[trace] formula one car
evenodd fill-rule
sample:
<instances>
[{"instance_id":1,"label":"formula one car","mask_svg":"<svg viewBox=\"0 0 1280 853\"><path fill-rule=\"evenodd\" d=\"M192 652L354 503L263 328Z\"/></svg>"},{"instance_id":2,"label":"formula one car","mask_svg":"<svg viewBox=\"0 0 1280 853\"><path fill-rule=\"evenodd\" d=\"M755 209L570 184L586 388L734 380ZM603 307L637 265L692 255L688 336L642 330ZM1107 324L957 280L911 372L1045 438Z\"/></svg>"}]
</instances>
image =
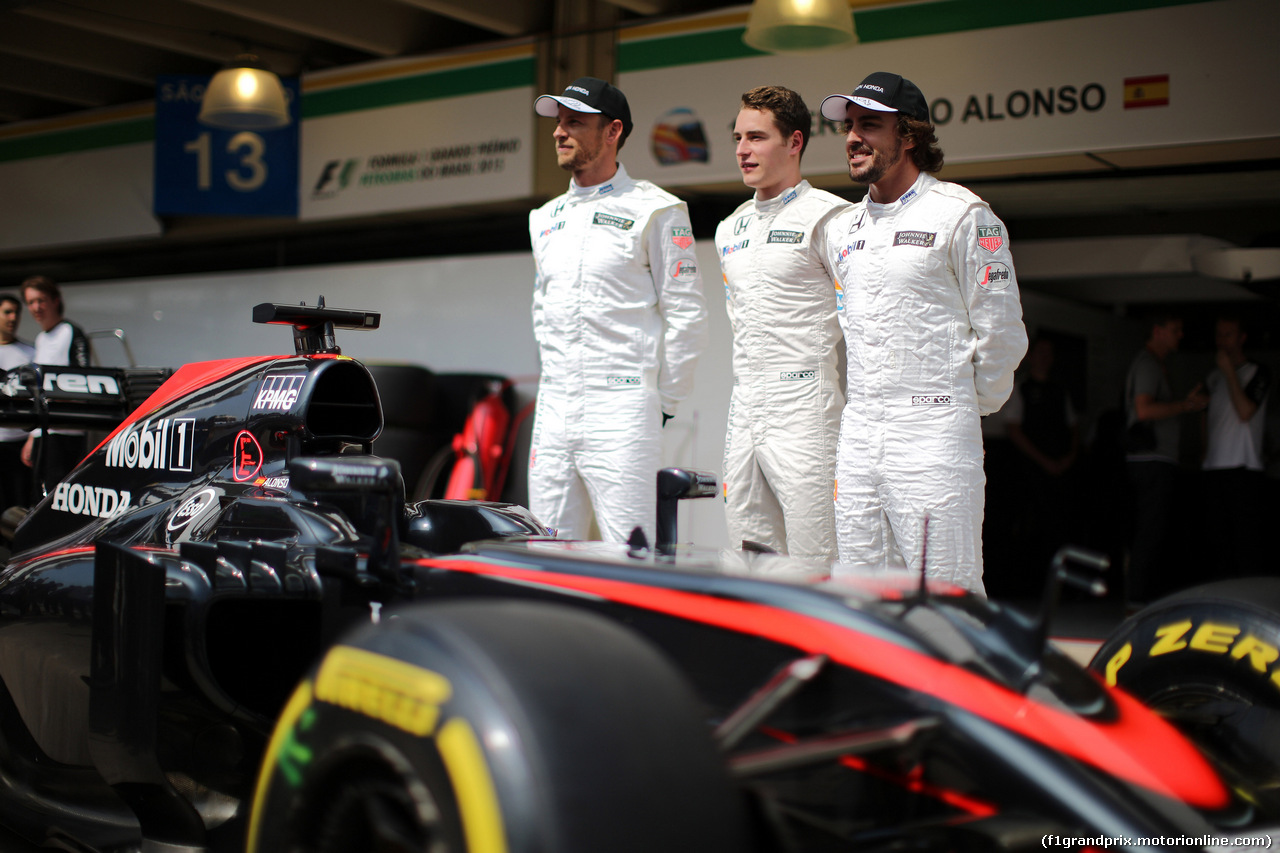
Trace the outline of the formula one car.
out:
<instances>
[{"instance_id":1,"label":"formula one car","mask_svg":"<svg viewBox=\"0 0 1280 853\"><path fill-rule=\"evenodd\" d=\"M254 320L293 326L296 355L189 364L173 372L20 368L0 390L0 422L85 427L121 422L37 507L6 514L13 553L0 576L0 823L36 844L72 851L161 851L518 853L1030 850L1056 845L1154 849L1258 836L1280 814L1268 771L1209 759L1173 726L1125 692L1106 686L1153 657L1130 630L1130 654L1104 649L1103 678L1081 669L1046 642L1057 587L1088 574L1088 554L1059 554L1040 615L1033 617L907 574L831 577L829 570L765 553L700 553L677 542L676 502L715 493L715 478L676 468L658 473L656 542L636 533L628 544L557 541L523 508L487 502L421 501L407 505L397 464L368 454L382 424L379 390L363 365L339 354L334 328L376 329L378 315L319 307L257 305ZM1157 638L1226 650L1213 658L1252 666L1276 651L1201 625ZM164 380L139 406L129 399Z\"/></svg>"}]
</instances>

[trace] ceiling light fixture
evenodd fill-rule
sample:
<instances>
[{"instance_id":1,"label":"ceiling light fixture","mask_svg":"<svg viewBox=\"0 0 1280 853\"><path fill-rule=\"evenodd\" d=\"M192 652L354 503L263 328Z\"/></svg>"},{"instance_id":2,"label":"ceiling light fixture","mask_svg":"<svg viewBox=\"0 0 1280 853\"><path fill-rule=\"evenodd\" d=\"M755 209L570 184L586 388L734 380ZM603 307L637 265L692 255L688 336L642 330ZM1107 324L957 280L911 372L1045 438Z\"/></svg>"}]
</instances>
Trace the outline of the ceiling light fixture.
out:
<instances>
[{"instance_id":1,"label":"ceiling light fixture","mask_svg":"<svg viewBox=\"0 0 1280 853\"><path fill-rule=\"evenodd\" d=\"M204 94L198 120L205 125L228 130L269 130L287 126L291 121L286 93L279 77L268 69L259 58L251 54L241 54L212 78Z\"/></svg>"},{"instance_id":2,"label":"ceiling light fixture","mask_svg":"<svg viewBox=\"0 0 1280 853\"><path fill-rule=\"evenodd\" d=\"M770 53L799 53L848 46L857 41L848 0L754 0L742 40L749 46Z\"/></svg>"}]
</instances>

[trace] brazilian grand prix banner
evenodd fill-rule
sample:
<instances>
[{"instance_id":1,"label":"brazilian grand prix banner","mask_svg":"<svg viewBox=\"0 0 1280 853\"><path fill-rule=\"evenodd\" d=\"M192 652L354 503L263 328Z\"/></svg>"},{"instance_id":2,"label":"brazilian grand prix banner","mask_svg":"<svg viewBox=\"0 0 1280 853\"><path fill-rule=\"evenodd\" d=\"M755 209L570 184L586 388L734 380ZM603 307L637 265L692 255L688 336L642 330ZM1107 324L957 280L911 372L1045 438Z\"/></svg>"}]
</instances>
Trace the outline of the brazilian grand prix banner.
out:
<instances>
[{"instance_id":1,"label":"brazilian grand prix banner","mask_svg":"<svg viewBox=\"0 0 1280 853\"><path fill-rule=\"evenodd\" d=\"M309 75L304 82L305 129L299 195L301 219L317 219L485 202L526 196L532 192L532 141L535 64L532 44L458 57L390 61L347 70Z\"/></svg>"}]
</instances>

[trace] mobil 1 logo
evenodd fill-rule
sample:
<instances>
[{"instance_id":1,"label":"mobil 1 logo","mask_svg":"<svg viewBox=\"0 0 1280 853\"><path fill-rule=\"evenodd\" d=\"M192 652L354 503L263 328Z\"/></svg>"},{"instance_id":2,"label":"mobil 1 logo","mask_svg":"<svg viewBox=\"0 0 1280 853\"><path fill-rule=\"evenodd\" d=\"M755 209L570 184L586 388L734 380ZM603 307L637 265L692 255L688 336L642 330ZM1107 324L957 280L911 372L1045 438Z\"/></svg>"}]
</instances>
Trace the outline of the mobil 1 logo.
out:
<instances>
[{"instance_id":1,"label":"mobil 1 logo","mask_svg":"<svg viewBox=\"0 0 1280 853\"><path fill-rule=\"evenodd\" d=\"M117 468L187 472L192 470L195 418L162 418L154 421L150 419L124 428L107 442L105 463L107 467Z\"/></svg>"}]
</instances>

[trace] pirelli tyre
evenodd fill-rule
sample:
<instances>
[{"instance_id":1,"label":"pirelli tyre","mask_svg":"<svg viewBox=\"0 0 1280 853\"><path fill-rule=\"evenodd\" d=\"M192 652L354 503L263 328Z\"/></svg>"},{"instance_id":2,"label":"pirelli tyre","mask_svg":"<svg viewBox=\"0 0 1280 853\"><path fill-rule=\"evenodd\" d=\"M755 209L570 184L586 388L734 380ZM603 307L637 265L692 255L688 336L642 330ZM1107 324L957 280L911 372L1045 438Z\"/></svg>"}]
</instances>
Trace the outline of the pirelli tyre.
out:
<instances>
[{"instance_id":1,"label":"pirelli tyre","mask_svg":"<svg viewBox=\"0 0 1280 853\"><path fill-rule=\"evenodd\" d=\"M1218 582L1193 588L1158 601L1125 621L1102 645L1089 665L1110 685L1120 687L1159 712L1195 742L1273 819L1280 818L1280 717L1280 578L1258 578Z\"/></svg>"},{"instance_id":2,"label":"pirelli tyre","mask_svg":"<svg viewBox=\"0 0 1280 853\"><path fill-rule=\"evenodd\" d=\"M585 853L738 851L745 849L743 809L689 686L658 651L624 628L595 615L558 605L498 601L410 606L334 645L296 690L279 719L263 762L250 820L248 853L367 853L371 851L450 853Z\"/></svg>"}]
</instances>

